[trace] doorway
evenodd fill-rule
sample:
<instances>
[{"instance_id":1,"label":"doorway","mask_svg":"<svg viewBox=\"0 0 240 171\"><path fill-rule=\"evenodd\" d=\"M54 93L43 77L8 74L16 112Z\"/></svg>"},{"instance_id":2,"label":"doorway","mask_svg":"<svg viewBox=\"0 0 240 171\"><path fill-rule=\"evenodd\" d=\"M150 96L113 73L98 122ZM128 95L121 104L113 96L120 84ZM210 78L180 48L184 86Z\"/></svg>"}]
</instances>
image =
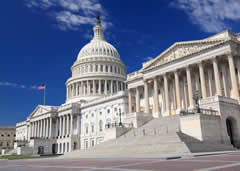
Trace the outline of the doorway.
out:
<instances>
[{"instance_id":1,"label":"doorway","mask_svg":"<svg viewBox=\"0 0 240 171\"><path fill-rule=\"evenodd\" d=\"M237 138L236 135L237 137L236 132L237 134L236 129L237 131L236 126L237 126L236 123L235 119L230 117L226 119L226 122L227 132L230 139L230 141L234 148L235 146L236 148L236 144L235 139Z\"/></svg>"},{"instance_id":2,"label":"doorway","mask_svg":"<svg viewBox=\"0 0 240 171\"><path fill-rule=\"evenodd\" d=\"M57 153L57 149L56 151L57 147L57 144L52 144L52 154L56 154Z\"/></svg>"}]
</instances>

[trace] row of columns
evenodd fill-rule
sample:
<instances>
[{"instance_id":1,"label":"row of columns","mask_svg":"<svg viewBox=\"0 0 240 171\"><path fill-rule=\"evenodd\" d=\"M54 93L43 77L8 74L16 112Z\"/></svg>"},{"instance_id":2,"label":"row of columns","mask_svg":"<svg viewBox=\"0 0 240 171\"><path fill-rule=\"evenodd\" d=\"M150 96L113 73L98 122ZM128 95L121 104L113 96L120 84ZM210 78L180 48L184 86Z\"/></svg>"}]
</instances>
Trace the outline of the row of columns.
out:
<instances>
[{"instance_id":1,"label":"row of columns","mask_svg":"<svg viewBox=\"0 0 240 171\"><path fill-rule=\"evenodd\" d=\"M153 83L154 101L154 112L159 113L158 84L158 78L162 78L163 82L165 98L165 105L166 113L170 113L169 88L169 83L168 76L172 73L166 73L163 75L161 75L152 79ZM235 67L233 58L232 54L228 54L227 59L229 67L230 74L233 93L234 94L234 98L238 100L240 102L238 83L237 76L235 71ZM187 89L188 99L185 99L189 104L188 108L192 109L194 106L192 83L192 77L191 68L192 67L188 66L184 69L183 69L186 74L187 82ZM219 72L219 67L217 58L216 57L211 60L213 67L214 75L214 79L216 87L216 95L223 96L221 84L221 80ZM181 103L179 77L179 69L178 71L174 71L175 93L176 106L177 110L181 111ZM203 64L202 62L197 64L198 66L199 73L200 77L200 84L202 96L202 98L206 98L207 96L207 91ZM145 113L149 113L150 108L149 110L148 81L150 80L144 80L144 98L145 104L144 111ZM139 87L136 87L136 99L136 112L140 112L140 98ZM132 93L130 88L128 92L129 94L129 113L133 112L132 107ZM213 96L211 88L211 83L209 87L211 92L209 96Z\"/></svg>"},{"instance_id":2,"label":"row of columns","mask_svg":"<svg viewBox=\"0 0 240 171\"><path fill-rule=\"evenodd\" d=\"M56 128L55 133L56 137L68 137L72 135L73 135L73 125L74 121L73 118L73 114L68 114L64 115L57 117L56 122ZM80 133L80 115L77 115L77 130L79 136Z\"/></svg>"},{"instance_id":3,"label":"row of columns","mask_svg":"<svg viewBox=\"0 0 240 171\"><path fill-rule=\"evenodd\" d=\"M81 68L78 68L82 70L78 70L80 74L81 73L89 72L92 73L90 72L95 72L99 73L100 72L113 73L121 75L124 75L124 70L119 67L108 65L87 65L80 67Z\"/></svg>"},{"instance_id":4,"label":"row of columns","mask_svg":"<svg viewBox=\"0 0 240 171\"><path fill-rule=\"evenodd\" d=\"M80 96L89 96L93 95L93 96L97 95L101 95L105 94L106 95L110 93L112 94L117 92L120 91L125 90L125 83L121 81L113 80L89 80L85 81L81 81L77 83L74 83L68 86L67 89L67 97L70 98Z\"/></svg>"},{"instance_id":5,"label":"row of columns","mask_svg":"<svg viewBox=\"0 0 240 171\"><path fill-rule=\"evenodd\" d=\"M52 118L50 117L51 118L46 118L36 121L31 122L30 125L30 137L48 138L50 138L52 137Z\"/></svg>"}]
</instances>

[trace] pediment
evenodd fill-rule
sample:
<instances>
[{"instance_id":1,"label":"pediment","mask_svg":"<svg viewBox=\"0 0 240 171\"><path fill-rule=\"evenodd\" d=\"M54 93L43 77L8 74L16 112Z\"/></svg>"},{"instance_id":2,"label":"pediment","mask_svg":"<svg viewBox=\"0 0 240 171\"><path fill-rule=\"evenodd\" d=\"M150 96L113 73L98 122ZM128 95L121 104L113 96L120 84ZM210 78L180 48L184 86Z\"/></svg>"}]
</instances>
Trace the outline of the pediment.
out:
<instances>
[{"instance_id":1,"label":"pediment","mask_svg":"<svg viewBox=\"0 0 240 171\"><path fill-rule=\"evenodd\" d=\"M147 70L155 67L183 57L191 55L210 48L220 44L224 42L224 40L202 40L200 41L181 42L179 42L174 44L165 51L159 55L159 56L145 64L144 65L142 71Z\"/></svg>"},{"instance_id":2,"label":"pediment","mask_svg":"<svg viewBox=\"0 0 240 171\"><path fill-rule=\"evenodd\" d=\"M40 105L36 108L35 109L30 116L31 118L34 117L41 115L45 113L47 113L51 111L51 107L45 106L40 106Z\"/></svg>"}]
</instances>

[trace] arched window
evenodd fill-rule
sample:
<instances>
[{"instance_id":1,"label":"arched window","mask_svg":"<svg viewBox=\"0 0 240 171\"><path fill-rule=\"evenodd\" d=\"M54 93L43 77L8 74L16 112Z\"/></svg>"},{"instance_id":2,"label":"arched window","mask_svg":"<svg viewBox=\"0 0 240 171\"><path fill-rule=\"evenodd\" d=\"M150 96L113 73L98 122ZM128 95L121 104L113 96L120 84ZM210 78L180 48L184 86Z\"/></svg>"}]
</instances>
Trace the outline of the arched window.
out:
<instances>
[{"instance_id":1,"label":"arched window","mask_svg":"<svg viewBox=\"0 0 240 171\"><path fill-rule=\"evenodd\" d=\"M85 133L88 134L88 124L86 124L85 127Z\"/></svg>"}]
</instances>

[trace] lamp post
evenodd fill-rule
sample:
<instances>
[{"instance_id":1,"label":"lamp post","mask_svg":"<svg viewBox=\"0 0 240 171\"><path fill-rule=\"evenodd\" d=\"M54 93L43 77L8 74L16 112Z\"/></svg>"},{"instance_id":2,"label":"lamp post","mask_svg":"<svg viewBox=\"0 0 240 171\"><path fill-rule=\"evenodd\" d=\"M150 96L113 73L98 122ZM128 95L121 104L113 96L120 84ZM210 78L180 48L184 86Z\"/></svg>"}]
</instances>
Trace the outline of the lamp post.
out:
<instances>
[{"instance_id":1,"label":"lamp post","mask_svg":"<svg viewBox=\"0 0 240 171\"><path fill-rule=\"evenodd\" d=\"M119 115L120 119L119 126L123 126L122 125L121 113L121 109L119 109Z\"/></svg>"},{"instance_id":2,"label":"lamp post","mask_svg":"<svg viewBox=\"0 0 240 171\"><path fill-rule=\"evenodd\" d=\"M199 90L196 90L194 93L193 98L195 101L195 110L198 112L196 113L200 113L199 100L201 98L200 95Z\"/></svg>"}]
</instances>

